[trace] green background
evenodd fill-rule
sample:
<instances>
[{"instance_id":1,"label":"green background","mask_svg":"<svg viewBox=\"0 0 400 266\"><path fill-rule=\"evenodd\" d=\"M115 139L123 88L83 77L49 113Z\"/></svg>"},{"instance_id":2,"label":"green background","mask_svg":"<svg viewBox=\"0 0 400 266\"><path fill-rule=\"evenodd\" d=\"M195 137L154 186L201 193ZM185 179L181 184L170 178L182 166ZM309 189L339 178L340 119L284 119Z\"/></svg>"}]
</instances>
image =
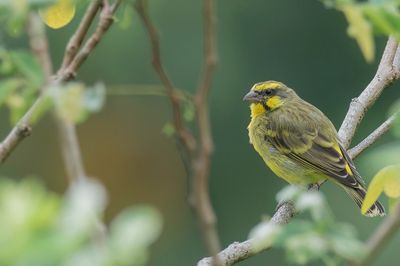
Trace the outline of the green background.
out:
<instances>
[{"instance_id":1,"label":"green background","mask_svg":"<svg viewBox=\"0 0 400 266\"><path fill-rule=\"evenodd\" d=\"M249 122L249 108L241 99L255 82L273 79L281 81L296 90L300 96L320 108L338 128L346 113L351 98L356 97L373 77L385 43L385 38L377 38L377 58L373 64L366 63L355 41L346 35L347 24L342 14L333 9L326 9L321 2L313 0L218 0L217 5L217 31L219 61L210 97L210 109L215 148L210 179L211 198L218 220L218 229L224 248L232 242L245 240L252 227L260 221L262 216L272 214L276 205L275 195L285 184L268 169L249 143L246 128ZM78 128L83 157L89 175L100 179L105 185L109 194L108 219L125 207L140 203L150 203L159 209L164 217L164 231L159 241L153 248L149 265L194 265L205 253L194 215L187 203L188 184L174 139L162 134L162 128L170 119L170 107L167 97L136 94L143 89L142 85L158 85L159 81L152 68L148 38L137 15L133 14L129 27L114 26L78 73L78 79L90 85L100 80L106 84L109 94L105 108ZM149 2L151 14L160 32L162 57L168 73L176 86L188 91L195 91L199 82L202 60L202 24L201 1L173 0L166 1L154 0ZM22 143L2 167L0 174L17 178L34 175L44 178L50 189L63 193L67 184L59 149L56 129L49 115L34 128L33 135ZM338 221L354 224L364 241L382 219L370 219L362 217L355 205L340 188L327 183L322 189ZM366 116L352 143L357 143L384 120L389 106L400 94L397 84L387 89ZM59 31L48 30L51 53L56 67L60 64L65 45L79 21L82 9L72 23ZM239 265L285 265L285 255L282 250L273 249L245 261ZM382 253L376 265L393 265L400 242L398 235ZM359 171L367 181L375 174L376 169L369 168L365 158L370 149L356 160ZM26 39L14 41L5 37L8 48L26 47ZM385 136L374 148L390 140L391 136ZM3 137L10 129L2 125L0 132ZM5 110L1 116L3 125L8 124Z\"/></svg>"}]
</instances>

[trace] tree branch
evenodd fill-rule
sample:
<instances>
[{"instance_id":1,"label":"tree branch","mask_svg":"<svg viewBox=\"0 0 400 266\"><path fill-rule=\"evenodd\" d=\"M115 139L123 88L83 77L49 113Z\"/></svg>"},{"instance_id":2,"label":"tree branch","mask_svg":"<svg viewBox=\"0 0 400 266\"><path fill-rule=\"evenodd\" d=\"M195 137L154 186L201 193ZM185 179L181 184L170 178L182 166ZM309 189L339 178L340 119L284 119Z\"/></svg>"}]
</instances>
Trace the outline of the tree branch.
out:
<instances>
[{"instance_id":1,"label":"tree branch","mask_svg":"<svg viewBox=\"0 0 400 266\"><path fill-rule=\"evenodd\" d=\"M360 95L360 96L352 100L346 116L338 133L344 147L348 148L356 130L364 115L368 108L372 106L386 87L390 85L393 81L399 78L400 52L397 41L393 37L389 37L377 71L374 77L368 85ZM223 266L229 266L234 264L247 258L255 255L270 248L269 242L265 246L254 248L254 239L250 239L244 242L232 244L218 254L218 256ZM285 203L280 205L271 219L271 223L282 224L288 223L295 214L295 208L289 203ZM367 140L358 148L363 147L363 151L387 130L387 124L379 127L379 134L374 131L368 141L369 145L365 147ZM211 261L210 258L205 258L198 262L198 266L209 266ZM358 155L355 149L350 157Z\"/></svg>"},{"instance_id":2,"label":"tree branch","mask_svg":"<svg viewBox=\"0 0 400 266\"><path fill-rule=\"evenodd\" d=\"M394 62L395 56L398 49L398 44L394 37L389 37L377 71L375 76L364 90L358 97L353 99L351 103L348 111L338 133L344 147L348 148L358 126L367 110L374 104L384 89L388 86L395 80L399 78L399 72L397 67L395 67Z\"/></svg>"},{"instance_id":3,"label":"tree branch","mask_svg":"<svg viewBox=\"0 0 400 266\"><path fill-rule=\"evenodd\" d=\"M355 158L367 148L373 144L375 142L390 129L396 119L398 115L398 113L396 113L391 116L368 136L358 144L354 147L349 150L348 151L349 156L354 159Z\"/></svg>"},{"instance_id":4,"label":"tree branch","mask_svg":"<svg viewBox=\"0 0 400 266\"><path fill-rule=\"evenodd\" d=\"M62 64L60 69L64 69L67 68L75 57L80 48L85 37L98 11L102 5L102 0L94 0L90 5L84 15L83 18L74 34L70 39L66 47Z\"/></svg>"}]
</instances>

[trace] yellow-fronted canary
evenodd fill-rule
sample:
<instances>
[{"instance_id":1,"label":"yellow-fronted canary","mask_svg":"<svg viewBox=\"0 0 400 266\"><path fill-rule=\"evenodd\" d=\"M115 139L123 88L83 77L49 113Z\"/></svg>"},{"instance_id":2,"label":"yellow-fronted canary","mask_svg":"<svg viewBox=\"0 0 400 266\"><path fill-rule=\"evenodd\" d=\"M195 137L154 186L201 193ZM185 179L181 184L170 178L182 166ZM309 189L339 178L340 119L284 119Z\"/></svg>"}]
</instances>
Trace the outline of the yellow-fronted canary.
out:
<instances>
[{"instance_id":1,"label":"yellow-fronted canary","mask_svg":"<svg viewBox=\"0 0 400 266\"><path fill-rule=\"evenodd\" d=\"M341 144L336 129L329 119L317 108L299 97L294 91L282 83L274 81L267 81L255 84L245 96L244 100L250 102L251 116L251 121L248 127L250 140L256 150L271 170L277 175L292 184L303 185L320 185L328 179L341 186L360 207L365 197L366 191L364 182L355 167L353 162ZM366 216L381 216L385 214L384 208L378 201L366 212Z\"/></svg>"}]
</instances>

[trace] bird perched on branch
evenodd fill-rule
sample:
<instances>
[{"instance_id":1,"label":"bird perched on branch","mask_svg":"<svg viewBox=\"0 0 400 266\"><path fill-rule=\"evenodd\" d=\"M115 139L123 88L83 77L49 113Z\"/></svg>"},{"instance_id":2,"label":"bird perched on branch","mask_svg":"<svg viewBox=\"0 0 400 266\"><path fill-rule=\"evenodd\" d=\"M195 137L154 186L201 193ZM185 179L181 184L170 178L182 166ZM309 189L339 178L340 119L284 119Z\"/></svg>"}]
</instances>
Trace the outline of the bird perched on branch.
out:
<instances>
[{"instance_id":1,"label":"bird perched on branch","mask_svg":"<svg viewBox=\"0 0 400 266\"><path fill-rule=\"evenodd\" d=\"M251 121L248 127L250 142L271 170L277 175L291 184L304 185L320 185L327 180L332 181L342 187L356 203L360 207L365 197L366 191L364 183L356 169L353 162L341 144L336 130L331 122L319 109L302 99L291 89L282 83L274 81L268 81L255 84L242 100L250 102L251 116ZM385 212L383 207L379 202L375 202L365 215L370 216L383 216Z\"/></svg>"}]
</instances>

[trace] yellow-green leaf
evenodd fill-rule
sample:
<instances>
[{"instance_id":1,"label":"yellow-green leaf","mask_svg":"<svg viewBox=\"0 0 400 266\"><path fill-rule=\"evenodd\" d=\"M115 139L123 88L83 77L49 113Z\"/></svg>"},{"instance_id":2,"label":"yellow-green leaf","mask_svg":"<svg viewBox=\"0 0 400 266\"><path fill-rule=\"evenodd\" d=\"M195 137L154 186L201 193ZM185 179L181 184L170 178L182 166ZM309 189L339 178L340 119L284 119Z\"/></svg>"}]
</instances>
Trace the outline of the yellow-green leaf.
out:
<instances>
[{"instance_id":1,"label":"yellow-green leaf","mask_svg":"<svg viewBox=\"0 0 400 266\"><path fill-rule=\"evenodd\" d=\"M400 197L400 165L391 165L382 169L375 175L370 184L367 192L366 196L362 205L361 211L364 215L378 198L380 194L384 191L387 196L391 198L396 198Z\"/></svg>"},{"instance_id":2,"label":"yellow-green leaf","mask_svg":"<svg viewBox=\"0 0 400 266\"><path fill-rule=\"evenodd\" d=\"M75 14L75 4L73 0L58 0L55 4L48 7L40 10L39 13L43 21L50 27L54 29L57 29L62 27L68 24L73 18Z\"/></svg>"},{"instance_id":3,"label":"yellow-green leaf","mask_svg":"<svg viewBox=\"0 0 400 266\"><path fill-rule=\"evenodd\" d=\"M345 4L338 7L344 14L349 24L348 29L348 34L356 40L360 48L363 55L367 62L372 62L374 58L375 54L375 46L372 27L371 26L364 16L362 9L359 6L351 4Z\"/></svg>"},{"instance_id":4,"label":"yellow-green leaf","mask_svg":"<svg viewBox=\"0 0 400 266\"><path fill-rule=\"evenodd\" d=\"M384 167L386 168L382 169L383 173L386 177L385 178L384 187L384 191L387 196L391 198L396 198L400 197L400 165L391 165L393 166Z\"/></svg>"}]
</instances>

